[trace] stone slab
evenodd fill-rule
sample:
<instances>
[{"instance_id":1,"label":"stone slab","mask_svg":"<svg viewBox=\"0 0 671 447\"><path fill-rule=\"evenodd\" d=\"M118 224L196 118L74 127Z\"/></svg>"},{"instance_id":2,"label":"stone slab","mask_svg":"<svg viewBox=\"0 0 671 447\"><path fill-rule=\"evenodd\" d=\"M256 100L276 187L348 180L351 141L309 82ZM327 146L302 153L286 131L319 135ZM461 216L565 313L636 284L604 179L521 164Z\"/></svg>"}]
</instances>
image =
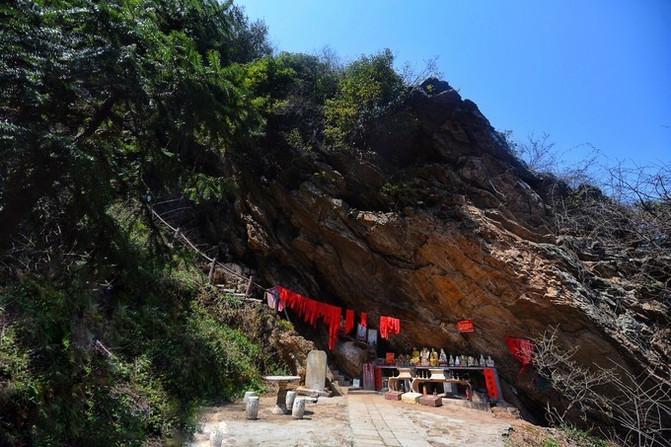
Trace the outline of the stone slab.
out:
<instances>
[{"instance_id":1,"label":"stone slab","mask_svg":"<svg viewBox=\"0 0 671 447\"><path fill-rule=\"evenodd\" d=\"M423 395L420 393L409 392L401 395L401 400L404 402L415 403L415 404L419 402L419 400Z\"/></svg>"},{"instance_id":2,"label":"stone slab","mask_svg":"<svg viewBox=\"0 0 671 447\"><path fill-rule=\"evenodd\" d=\"M309 352L307 359L306 376L305 388L315 390L324 390L325 385L327 362L327 357L325 351L319 350L313 350Z\"/></svg>"},{"instance_id":3,"label":"stone slab","mask_svg":"<svg viewBox=\"0 0 671 447\"><path fill-rule=\"evenodd\" d=\"M424 396L420 397L419 402L422 405L437 407L442 406L442 397L429 395L430 396Z\"/></svg>"},{"instance_id":4,"label":"stone slab","mask_svg":"<svg viewBox=\"0 0 671 447\"><path fill-rule=\"evenodd\" d=\"M322 396L331 397L332 392L328 392L323 390L315 390L306 388L302 386L298 386L294 391L299 395L314 397L316 398Z\"/></svg>"},{"instance_id":5,"label":"stone slab","mask_svg":"<svg viewBox=\"0 0 671 447\"><path fill-rule=\"evenodd\" d=\"M401 400L401 397L402 393L397 391L389 391L384 395L386 400L392 400L396 401Z\"/></svg>"}]
</instances>

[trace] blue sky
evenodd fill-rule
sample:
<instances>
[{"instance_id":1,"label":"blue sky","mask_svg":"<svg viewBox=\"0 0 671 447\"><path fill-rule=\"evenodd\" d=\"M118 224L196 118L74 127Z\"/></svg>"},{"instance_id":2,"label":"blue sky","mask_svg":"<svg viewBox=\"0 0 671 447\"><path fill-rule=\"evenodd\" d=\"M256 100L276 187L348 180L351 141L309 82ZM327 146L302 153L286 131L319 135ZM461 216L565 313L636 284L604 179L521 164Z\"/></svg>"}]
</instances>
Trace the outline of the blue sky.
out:
<instances>
[{"instance_id":1,"label":"blue sky","mask_svg":"<svg viewBox=\"0 0 671 447\"><path fill-rule=\"evenodd\" d=\"M619 161L641 165L671 163L671 0L435 0L237 0L252 20L261 19L267 24L271 41L277 51L317 53L328 46L345 61L390 48L399 66L407 62L421 70L427 60L437 57L438 68L446 80L466 98L473 100L497 130L513 130L518 139L547 132L556 149L570 159L582 159L589 150L584 143L592 144L601 152L603 164Z\"/></svg>"}]
</instances>

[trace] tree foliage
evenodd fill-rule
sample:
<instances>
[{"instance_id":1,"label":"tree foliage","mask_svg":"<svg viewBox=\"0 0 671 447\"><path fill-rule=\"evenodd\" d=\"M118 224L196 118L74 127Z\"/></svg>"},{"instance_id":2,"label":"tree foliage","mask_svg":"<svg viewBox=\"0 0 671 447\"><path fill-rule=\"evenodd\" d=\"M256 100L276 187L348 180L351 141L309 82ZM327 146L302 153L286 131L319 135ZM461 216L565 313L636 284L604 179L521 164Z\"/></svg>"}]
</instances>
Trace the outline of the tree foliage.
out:
<instances>
[{"instance_id":1,"label":"tree foliage","mask_svg":"<svg viewBox=\"0 0 671 447\"><path fill-rule=\"evenodd\" d=\"M374 56L364 56L347 66L339 83L338 90L334 98L327 100L325 110L326 125L325 134L327 141L336 146L349 145L360 149L365 147L367 134L371 124L382 117L398 104L403 97L405 86L401 77L395 70L393 66L394 57L389 49Z\"/></svg>"},{"instance_id":2,"label":"tree foliage","mask_svg":"<svg viewBox=\"0 0 671 447\"><path fill-rule=\"evenodd\" d=\"M213 0L176 2L115 1L100 3L77 1L37 3L17 0L2 9L2 37L0 44L0 72L3 88L0 94L0 118L3 144L0 165L0 224L4 229L3 245L6 249L20 224L28 222L41 226L58 222L71 228L93 228L105 218L106 205L120 197L138 197L148 190L182 184L192 172L214 173L210 162L222 153L235 150L236 144L245 139L257 123L257 115L243 87L244 69L232 62L253 50L236 51L240 25L226 8Z\"/></svg>"},{"instance_id":3,"label":"tree foliage","mask_svg":"<svg viewBox=\"0 0 671 447\"><path fill-rule=\"evenodd\" d=\"M269 52L263 23L249 24L239 8L212 0L112 0L98 3L81 0L41 1L13 0L0 4L0 296L0 445L139 445L145 442L165 442L177 432L189 432L198 403L205 399L229 397L244 385L253 385L260 363L257 349L244 336L210 317L194 304L197 287L178 277L170 244L151 244L161 237L135 200L167 191L183 191L196 200L215 199L230 188L228 159L246 146L263 121L246 86L246 63Z\"/></svg>"}]
</instances>

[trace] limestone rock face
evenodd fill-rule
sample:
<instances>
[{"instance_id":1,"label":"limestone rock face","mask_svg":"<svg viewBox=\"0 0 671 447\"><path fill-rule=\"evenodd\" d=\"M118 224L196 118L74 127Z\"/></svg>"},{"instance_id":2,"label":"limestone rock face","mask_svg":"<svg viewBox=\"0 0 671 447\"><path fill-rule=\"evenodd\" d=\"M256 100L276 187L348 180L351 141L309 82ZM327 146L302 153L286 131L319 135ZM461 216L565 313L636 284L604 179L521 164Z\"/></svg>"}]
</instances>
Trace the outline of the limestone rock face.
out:
<instances>
[{"instance_id":1,"label":"limestone rock face","mask_svg":"<svg viewBox=\"0 0 671 447\"><path fill-rule=\"evenodd\" d=\"M367 360L368 354L366 350L359 347L352 341L346 341L337 344L332 354L341 371L350 377L361 377L362 373L362 366Z\"/></svg>"},{"instance_id":2,"label":"limestone rock face","mask_svg":"<svg viewBox=\"0 0 671 447\"><path fill-rule=\"evenodd\" d=\"M533 385L522 383L517 374L521 366L510 354L504 337L536 337L549 327L557 327L561 343L578 348L576 359L584 365L616 363L635 372L650 364L669 365L668 305L660 300L637 305L637 289L629 284L614 255L592 241L560 236L555 224L546 180L530 172L511 154L503 140L472 102L462 100L457 92L442 84L433 96L418 89L407 103L418 125L410 134L395 135L393 126L372 143L375 152L353 156L324 152L317 161L300 161L273 179L247 172L239 178L243 194L235 207L245 231L244 251L237 254L251 260L265 284L282 284L319 300L368 313L368 321L376 328L381 314L401 319L401 333L390 340L393 349L408 353L411 346L443 347L447 353L491 354L505 379L523 392L533 393ZM476 332L460 334L455 326L458 319L472 319ZM325 349L323 332L311 338Z\"/></svg>"},{"instance_id":3,"label":"limestone rock face","mask_svg":"<svg viewBox=\"0 0 671 447\"><path fill-rule=\"evenodd\" d=\"M280 356L284 364L289 365L291 369L291 374L295 374L300 376L304 382L306 374L307 357L310 351L314 350L315 346L313 342L304 338L295 331L282 331L274 330L269 339L269 343Z\"/></svg>"}]
</instances>

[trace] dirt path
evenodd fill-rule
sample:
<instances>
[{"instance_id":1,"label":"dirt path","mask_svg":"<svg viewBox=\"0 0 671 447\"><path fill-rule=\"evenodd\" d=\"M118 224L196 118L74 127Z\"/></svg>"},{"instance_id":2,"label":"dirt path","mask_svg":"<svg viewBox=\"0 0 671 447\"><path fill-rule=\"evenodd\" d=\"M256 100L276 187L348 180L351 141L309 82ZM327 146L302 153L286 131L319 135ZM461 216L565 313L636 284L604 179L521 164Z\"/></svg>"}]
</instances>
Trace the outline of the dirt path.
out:
<instances>
[{"instance_id":1,"label":"dirt path","mask_svg":"<svg viewBox=\"0 0 671 447\"><path fill-rule=\"evenodd\" d=\"M278 447L347 446L363 447L384 446L421 447L467 446L503 446L503 434L516 422L510 419L497 419L493 413L448 405L436 408L385 400L382 395L368 394L319 399L318 403L306 405L305 419L297 420L288 415L275 415L271 413L274 403L274 397L262 397L258 420L246 420L242 402L204 409L202 426L191 445L201 447L210 446L210 439L217 430L222 439L222 446L274 446Z\"/></svg>"}]
</instances>

